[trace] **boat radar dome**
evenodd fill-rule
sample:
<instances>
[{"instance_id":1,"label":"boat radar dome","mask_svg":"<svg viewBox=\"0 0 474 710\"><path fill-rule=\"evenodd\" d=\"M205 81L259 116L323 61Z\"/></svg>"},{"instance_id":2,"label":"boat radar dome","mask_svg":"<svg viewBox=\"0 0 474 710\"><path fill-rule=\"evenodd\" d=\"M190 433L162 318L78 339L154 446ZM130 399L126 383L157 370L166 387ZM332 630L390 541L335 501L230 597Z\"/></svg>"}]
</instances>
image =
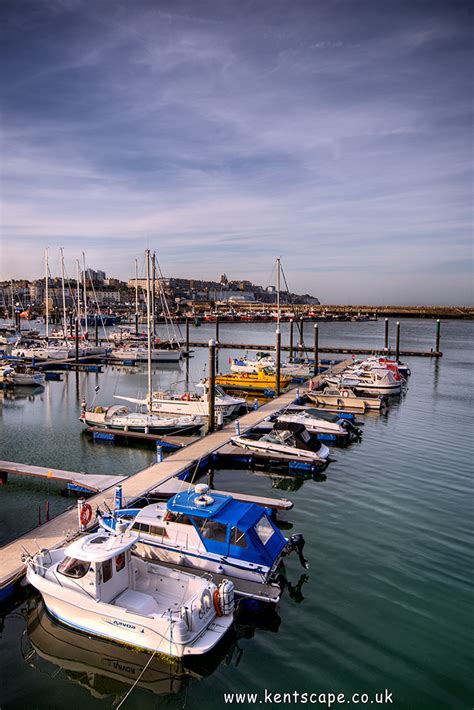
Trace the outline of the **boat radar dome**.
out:
<instances>
[{"instance_id":1,"label":"boat radar dome","mask_svg":"<svg viewBox=\"0 0 474 710\"><path fill-rule=\"evenodd\" d=\"M213 504L214 500L209 494L208 496L209 486L206 484L202 483L195 486L195 491L197 495L194 501L195 505L200 506L207 506Z\"/></svg>"}]
</instances>

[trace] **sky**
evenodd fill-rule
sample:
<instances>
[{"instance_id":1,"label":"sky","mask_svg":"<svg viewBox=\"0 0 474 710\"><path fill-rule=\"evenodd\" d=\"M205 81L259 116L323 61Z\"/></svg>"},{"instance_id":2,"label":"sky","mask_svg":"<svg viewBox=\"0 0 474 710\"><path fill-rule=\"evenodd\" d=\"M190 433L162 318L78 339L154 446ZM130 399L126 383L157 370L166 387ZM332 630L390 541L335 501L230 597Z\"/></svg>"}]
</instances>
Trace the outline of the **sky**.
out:
<instances>
[{"instance_id":1,"label":"sky","mask_svg":"<svg viewBox=\"0 0 474 710\"><path fill-rule=\"evenodd\" d=\"M74 274L74 261L85 250L88 266L124 280L133 276L135 257L143 261L144 248L156 250L164 276L219 280L221 274L267 286L275 277L275 258L280 255L291 292L314 294L324 303L465 305L473 302L472 279L472 3L451 0L93 0L1 0L0 11L1 150L0 279L43 277L43 251L48 246L52 273L58 273L59 248L63 246L68 273Z\"/></svg>"}]
</instances>

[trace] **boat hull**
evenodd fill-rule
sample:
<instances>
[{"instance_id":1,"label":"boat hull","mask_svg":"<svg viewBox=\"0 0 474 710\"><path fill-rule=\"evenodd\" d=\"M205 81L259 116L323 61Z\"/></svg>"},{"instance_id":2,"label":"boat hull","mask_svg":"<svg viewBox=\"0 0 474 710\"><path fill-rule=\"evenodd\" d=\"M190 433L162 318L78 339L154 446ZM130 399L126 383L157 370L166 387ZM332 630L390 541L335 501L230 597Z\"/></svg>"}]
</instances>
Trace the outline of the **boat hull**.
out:
<instances>
[{"instance_id":1,"label":"boat hull","mask_svg":"<svg viewBox=\"0 0 474 710\"><path fill-rule=\"evenodd\" d=\"M232 615L215 618L192 638L180 643L171 640L169 619L164 615L154 615L150 617L133 613L111 604L99 604L91 597L90 601L75 593L45 579L28 568L27 575L28 582L40 592L49 614L64 625L82 632L129 646L150 651L154 651L165 656L177 658L192 655L201 655L211 650L223 636L232 624Z\"/></svg>"}]
</instances>

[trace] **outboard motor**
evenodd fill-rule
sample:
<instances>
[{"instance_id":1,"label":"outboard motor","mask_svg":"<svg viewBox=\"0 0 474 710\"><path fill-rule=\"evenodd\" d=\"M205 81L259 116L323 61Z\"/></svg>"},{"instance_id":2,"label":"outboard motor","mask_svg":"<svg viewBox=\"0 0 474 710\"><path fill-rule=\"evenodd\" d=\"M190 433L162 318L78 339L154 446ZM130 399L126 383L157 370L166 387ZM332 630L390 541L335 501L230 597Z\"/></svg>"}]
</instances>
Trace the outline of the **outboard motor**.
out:
<instances>
[{"instance_id":1,"label":"outboard motor","mask_svg":"<svg viewBox=\"0 0 474 710\"><path fill-rule=\"evenodd\" d=\"M362 430L354 425L352 422L346 419L339 420L341 425L346 431L352 437L360 439L362 436Z\"/></svg>"},{"instance_id":2,"label":"outboard motor","mask_svg":"<svg viewBox=\"0 0 474 710\"><path fill-rule=\"evenodd\" d=\"M305 541L302 534L293 534L289 539L287 546L288 553L295 551L303 568L309 569L309 564L307 560L303 554L303 549L305 545Z\"/></svg>"}]
</instances>

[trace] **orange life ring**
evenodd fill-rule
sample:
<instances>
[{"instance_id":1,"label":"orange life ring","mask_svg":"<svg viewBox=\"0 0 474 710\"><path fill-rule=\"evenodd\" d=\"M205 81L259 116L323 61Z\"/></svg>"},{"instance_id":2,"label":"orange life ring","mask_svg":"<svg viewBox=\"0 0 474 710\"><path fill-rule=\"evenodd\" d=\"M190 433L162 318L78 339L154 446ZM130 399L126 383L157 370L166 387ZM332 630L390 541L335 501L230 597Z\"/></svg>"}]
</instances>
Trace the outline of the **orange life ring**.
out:
<instances>
[{"instance_id":1,"label":"orange life ring","mask_svg":"<svg viewBox=\"0 0 474 710\"><path fill-rule=\"evenodd\" d=\"M217 616L220 617L223 615L222 612L219 602L219 590L220 589L216 588L213 595L213 600L214 606L216 613Z\"/></svg>"},{"instance_id":2,"label":"orange life ring","mask_svg":"<svg viewBox=\"0 0 474 710\"><path fill-rule=\"evenodd\" d=\"M92 508L90 504L86 503L84 503L81 508L80 517L80 521L82 526L86 527L90 522L92 518Z\"/></svg>"}]
</instances>

